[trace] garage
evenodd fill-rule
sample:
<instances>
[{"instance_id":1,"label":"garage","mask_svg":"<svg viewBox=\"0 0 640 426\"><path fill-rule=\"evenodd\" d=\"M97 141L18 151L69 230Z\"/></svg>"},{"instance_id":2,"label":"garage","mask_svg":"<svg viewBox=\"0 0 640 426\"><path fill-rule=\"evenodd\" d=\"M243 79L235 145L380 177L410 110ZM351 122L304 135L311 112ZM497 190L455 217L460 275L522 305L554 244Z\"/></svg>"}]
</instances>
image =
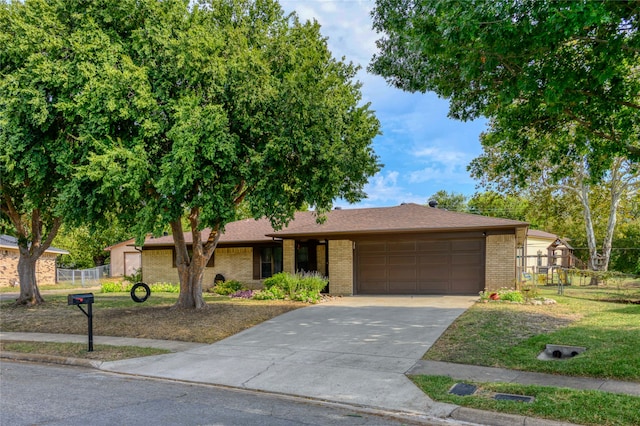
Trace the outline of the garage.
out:
<instances>
[{"instance_id":1,"label":"garage","mask_svg":"<svg viewBox=\"0 0 640 426\"><path fill-rule=\"evenodd\" d=\"M400 239L361 241L356 242L355 263L355 289L357 294L476 294L485 288L485 238L467 237L440 239L424 236L410 239Z\"/></svg>"}]
</instances>

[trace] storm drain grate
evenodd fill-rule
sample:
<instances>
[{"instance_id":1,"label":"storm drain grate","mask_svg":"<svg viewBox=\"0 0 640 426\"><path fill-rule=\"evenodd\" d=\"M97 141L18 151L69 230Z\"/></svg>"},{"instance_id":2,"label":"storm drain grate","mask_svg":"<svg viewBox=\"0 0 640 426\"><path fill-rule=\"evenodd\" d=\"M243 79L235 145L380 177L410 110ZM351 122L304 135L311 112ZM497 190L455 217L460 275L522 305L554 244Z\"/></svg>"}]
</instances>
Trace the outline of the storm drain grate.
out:
<instances>
[{"instance_id":1,"label":"storm drain grate","mask_svg":"<svg viewBox=\"0 0 640 426\"><path fill-rule=\"evenodd\" d=\"M476 392L477 388L476 386L470 384L462 383L455 383L449 391L450 394L453 394L459 396L467 396L472 395Z\"/></svg>"},{"instance_id":2,"label":"storm drain grate","mask_svg":"<svg viewBox=\"0 0 640 426\"><path fill-rule=\"evenodd\" d=\"M521 395L505 394L502 393L498 393L494 395L494 399L496 400L513 401L517 401L531 403L534 401L534 397Z\"/></svg>"}]
</instances>

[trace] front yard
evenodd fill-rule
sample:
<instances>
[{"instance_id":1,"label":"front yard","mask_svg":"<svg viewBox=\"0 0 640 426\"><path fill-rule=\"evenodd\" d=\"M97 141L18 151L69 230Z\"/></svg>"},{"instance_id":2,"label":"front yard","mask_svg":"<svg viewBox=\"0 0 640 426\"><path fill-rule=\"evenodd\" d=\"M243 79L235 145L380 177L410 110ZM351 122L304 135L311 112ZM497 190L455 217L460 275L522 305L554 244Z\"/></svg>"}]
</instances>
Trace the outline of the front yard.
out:
<instances>
[{"instance_id":1,"label":"front yard","mask_svg":"<svg viewBox=\"0 0 640 426\"><path fill-rule=\"evenodd\" d=\"M204 294L209 309L194 311L170 309L178 298L178 293L153 292L150 298L144 303L134 303L128 293L102 293L94 290L93 320L95 336L110 336L173 340L204 343L213 343L269 319L306 305L300 302L282 301L258 301L242 299L234 299L209 293ZM9 332L17 331L51 333L87 334L87 320L83 313L75 306L68 306L66 293L45 296L46 304L30 308L12 306L12 301L4 301L0 306L0 322L2 331ZM77 289L69 289L69 293L78 293L84 291Z\"/></svg>"},{"instance_id":2,"label":"front yard","mask_svg":"<svg viewBox=\"0 0 640 426\"><path fill-rule=\"evenodd\" d=\"M562 296L558 295L555 287L540 289L540 296L556 299L557 304L535 305L494 302L478 303L458 318L425 355L423 359L488 366L571 376L586 376L640 382L640 303L640 282L624 288L586 287L566 287ZM447 393L457 381L448 377L432 376L413 376L414 382L434 400L481 409L557 420L588 425L640 425L640 397L614 394L596 391L583 391L551 387L498 383L474 383L480 390L473 396L457 396ZM587 347L586 353L564 360L541 361L536 358L547 344L556 344ZM496 392L532 396L536 399L531 404L515 401L497 401L487 396Z\"/></svg>"}]
</instances>

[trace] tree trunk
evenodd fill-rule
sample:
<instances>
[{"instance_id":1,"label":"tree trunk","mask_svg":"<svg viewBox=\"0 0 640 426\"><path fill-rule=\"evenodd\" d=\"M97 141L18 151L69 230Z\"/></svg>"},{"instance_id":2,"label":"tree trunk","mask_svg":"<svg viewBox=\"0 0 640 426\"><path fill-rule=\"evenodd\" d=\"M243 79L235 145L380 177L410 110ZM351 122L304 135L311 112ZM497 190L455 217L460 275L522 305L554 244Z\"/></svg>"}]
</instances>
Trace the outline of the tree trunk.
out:
<instances>
[{"instance_id":1,"label":"tree trunk","mask_svg":"<svg viewBox=\"0 0 640 426\"><path fill-rule=\"evenodd\" d=\"M180 219L171 222L172 229L176 253L176 264L178 271L180 282L180 294L174 308L183 309L202 309L208 307L202 296L202 284L205 268L214 251L219 239L218 227L213 229L206 243L203 243L201 236L201 231L198 230L198 218L199 212L197 209L193 209L189 217L191 225L192 237L192 253L190 257L184 235L183 228Z\"/></svg>"},{"instance_id":2,"label":"tree trunk","mask_svg":"<svg viewBox=\"0 0 640 426\"><path fill-rule=\"evenodd\" d=\"M37 284L36 263L41 256L50 246L62 223L60 217L53 217L48 223L49 227L46 227L39 209L34 209L28 214L24 214L17 210L8 196L4 201L3 211L9 218L15 230L18 241L19 258L18 263L18 272L20 283L20 295L15 304L29 306L44 303ZM24 218L31 219L25 223ZM45 227L48 232L45 238Z\"/></svg>"},{"instance_id":3,"label":"tree trunk","mask_svg":"<svg viewBox=\"0 0 640 426\"><path fill-rule=\"evenodd\" d=\"M15 304L31 306L43 303L45 302L39 291L36 274L36 264L39 257L30 253L28 249L24 249L20 246L20 251L18 263L18 272L20 284L20 295Z\"/></svg>"}]
</instances>

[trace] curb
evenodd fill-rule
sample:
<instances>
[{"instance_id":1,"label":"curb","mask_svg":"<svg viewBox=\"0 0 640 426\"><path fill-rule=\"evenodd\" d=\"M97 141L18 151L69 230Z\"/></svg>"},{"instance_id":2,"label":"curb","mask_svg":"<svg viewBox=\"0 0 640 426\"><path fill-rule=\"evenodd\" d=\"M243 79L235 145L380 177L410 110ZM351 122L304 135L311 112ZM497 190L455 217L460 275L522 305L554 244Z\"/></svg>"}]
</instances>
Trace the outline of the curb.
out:
<instances>
[{"instance_id":1,"label":"curb","mask_svg":"<svg viewBox=\"0 0 640 426\"><path fill-rule=\"evenodd\" d=\"M99 369L104 361L90 360L52 355L38 354L32 354L2 351L0 354L0 359L7 359L17 361L26 361L65 365L86 367Z\"/></svg>"},{"instance_id":2,"label":"curb","mask_svg":"<svg viewBox=\"0 0 640 426\"><path fill-rule=\"evenodd\" d=\"M581 426L572 423L562 422L551 420L497 412L486 411L464 407L459 407L450 413L449 418L459 421L485 425L498 426L511 426L515 425L530 426Z\"/></svg>"}]
</instances>

